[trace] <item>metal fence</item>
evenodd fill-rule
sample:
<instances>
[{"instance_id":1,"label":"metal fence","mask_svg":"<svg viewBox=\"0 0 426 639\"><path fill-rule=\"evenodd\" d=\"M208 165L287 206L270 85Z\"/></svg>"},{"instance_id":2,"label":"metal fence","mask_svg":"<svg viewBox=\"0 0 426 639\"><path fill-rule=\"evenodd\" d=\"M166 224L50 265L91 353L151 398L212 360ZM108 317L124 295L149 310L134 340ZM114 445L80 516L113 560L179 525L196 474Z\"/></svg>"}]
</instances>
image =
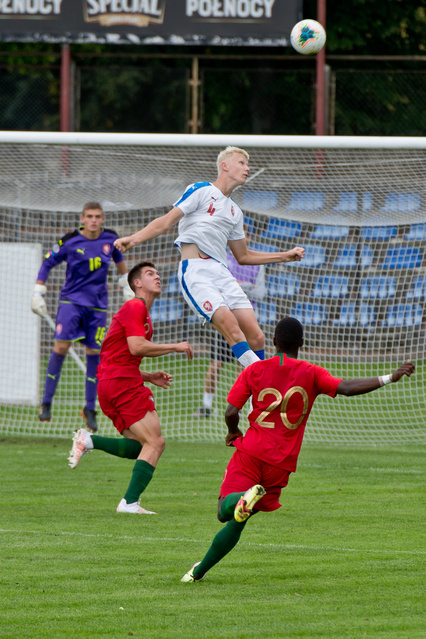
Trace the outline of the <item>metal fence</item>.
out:
<instances>
[{"instance_id":1,"label":"metal fence","mask_svg":"<svg viewBox=\"0 0 426 639\"><path fill-rule=\"evenodd\" d=\"M73 63L71 127L75 131L200 133L273 134L301 135L315 133L315 65L311 60L304 64L278 61L276 57L251 59L240 56L226 60L222 57L196 58L187 55L180 57L164 56L106 57L99 54L98 58L75 57ZM328 126L327 133L337 135L417 136L426 134L426 73L424 59L405 70L400 60L386 69L338 68L338 63L329 63L327 100ZM0 51L0 129L59 131L60 65L2 64Z\"/></svg>"}]
</instances>

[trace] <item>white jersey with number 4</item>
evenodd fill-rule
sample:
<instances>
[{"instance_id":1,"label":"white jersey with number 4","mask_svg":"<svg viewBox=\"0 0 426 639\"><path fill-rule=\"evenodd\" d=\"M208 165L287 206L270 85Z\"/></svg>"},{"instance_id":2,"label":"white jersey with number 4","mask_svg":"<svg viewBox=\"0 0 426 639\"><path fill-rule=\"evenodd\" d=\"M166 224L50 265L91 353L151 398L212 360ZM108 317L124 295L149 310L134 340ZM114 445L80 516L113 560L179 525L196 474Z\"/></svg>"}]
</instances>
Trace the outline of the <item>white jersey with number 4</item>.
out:
<instances>
[{"instance_id":1,"label":"white jersey with number 4","mask_svg":"<svg viewBox=\"0 0 426 639\"><path fill-rule=\"evenodd\" d=\"M228 267L226 250L228 241L245 239L243 214L240 208L230 197L226 197L218 188L209 182L200 182L191 185L187 188L182 196L174 205L183 211L184 217L180 220L178 228L178 236L174 244L181 250L181 243L195 243L203 252Z\"/></svg>"}]
</instances>

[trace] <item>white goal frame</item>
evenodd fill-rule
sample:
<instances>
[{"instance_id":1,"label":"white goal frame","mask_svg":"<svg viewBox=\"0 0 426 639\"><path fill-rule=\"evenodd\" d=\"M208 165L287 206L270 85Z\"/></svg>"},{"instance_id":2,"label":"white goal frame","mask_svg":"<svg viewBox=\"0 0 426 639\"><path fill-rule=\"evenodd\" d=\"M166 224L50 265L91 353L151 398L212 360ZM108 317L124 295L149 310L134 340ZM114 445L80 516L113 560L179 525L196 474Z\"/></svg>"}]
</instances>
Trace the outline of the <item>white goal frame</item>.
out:
<instances>
[{"instance_id":1,"label":"white goal frame","mask_svg":"<svg viewBox=\"0 0 426 639\"><path fill-rule=\"evenodd\" d=\"M266 298L257 312L266 336L268 356L272 354L272 337L274 322L284 314L296 314L306 326L306 346L299 356L329 369L334 375L346 378L389 373L408 356L418 365L412 378L360 398L319 398L308 422L306 441L336 444L417 444L425 442L426 403L424 378L426 322L422 279L426 274L426 243L420 227L426 224L426 191L419 167L426 166L426 138L387 137L65 133L0 131L0 154L5 170L0 182L0 227L4 241L19 241L12 227L18 218L21 241L43 243L45 222L53 239L76 227L83 202L99 198L89 196L91 186L106 194L105 214L120 235L136 231L135 220L146 222L166 211L181 196L183 186L196 181L215 178L215 157L227 144L248 149L253 165L247 184L233 193L253 231L255 243L283 246L306 245L308 265L285 267L289 276L281 280L276 265L268 270ZM147 370L172 368L175 389L166 392L153 388L165 436L185 440L215 440L223 438L226 430L223 417L227 391L238 373L237 364L226 364L219 380L212 417L203 421L192 416L201 400L211 341L218 341L187 314L184 300L177 291L171 292L177 254L173 246L173 232L124 255L130 267L143 256L154 260L166 286L154 315L154 341L169 342L189 336L197 355L191 364L176 356L142 363ZM65 363L51 423L38 423L36 407L0 404L0 433L68 437L78 424L82 400L84 356L79 347ZM64 271L56 267L49 278L47 302L52 318L55 313ZM53 341L51 327L40 321L41 341L40 387L43 391L46 358ZM413 248L418 260L411 266L387 264L392 249ZM311 201L299 211L291 195L323 193L327 204L322 208ZM280 239L266 234L271 217L287 225L288 236ZM121 303L111 267L109 320ZM116 433L107 419L100 415L100 433ZM88 152L100 159L94 170L85 160ZM367 197L373 189L379 203L371 208ZM154 163L163 164L162 174L148 172ZM400 204L386 203L389 195L401 195ZM147 191L147 203L130 198ZM72 180L76 165L82 166L79 180ZM50 202L50 184L55 184L55 200ZM126 188L133 195L123 204ZM162 202L153 196L164 190ZM163 321L172 308L171 322ZM344 251L355 246L355 256ZM108 196L108 178L114 187ZM41 220L38 233L34 219ZM174 167L169 179L170 162Z\"/></svg>"}]
</instances>

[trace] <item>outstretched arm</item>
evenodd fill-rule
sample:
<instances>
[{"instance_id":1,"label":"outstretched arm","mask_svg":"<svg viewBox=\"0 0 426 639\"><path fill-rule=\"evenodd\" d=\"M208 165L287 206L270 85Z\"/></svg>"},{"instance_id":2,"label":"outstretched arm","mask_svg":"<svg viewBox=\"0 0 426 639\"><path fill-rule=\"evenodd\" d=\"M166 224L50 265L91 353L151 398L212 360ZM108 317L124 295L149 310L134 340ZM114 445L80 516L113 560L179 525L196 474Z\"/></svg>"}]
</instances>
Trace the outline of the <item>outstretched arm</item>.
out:
<instances>
[{"instance_id":1,"label":"outstretched arm","mask_svg":"<svg viewBox=\"0 0 426 639\"><path fill-rule=\"evenodd\" d=\"M303 259L305 251L305 249L300 247L295 247L289 251L279 252L267 252L255 251L247 248L247 243L245 239L238 240L233 240L228 243L231 250L236 259L239 264L259 264L257 265L266 264L299 261Z\"/></svg>"},{"instance_id":2,"label":"outstretched arm","mask_svg":"<svg viewBox=\"0 0 426 639\"><path fill-rule=\"evenodd\" d=\"M184 342L167 344L157 344L153 343L141 336L131 336L126 338L131 355L142 357L157 357L175 352L178 353L185 353L190 361L193 359L193 353L192 348L188 342Z\"/></svg>"},{"instance_id":3,"label":"outstretched arm","mask_svg":"<svg viewBox=\"0 0 426 639\"><path fill-rule=\"evenodd\" d=\"M375 390L388 383L394 383L399 381L404 375L410 377L416 367L409 360L403 364L395 371L390 375L368 378L361 378L349 380L343 380L337 388L336 394L351 396L364 394Z\"/></svg>"},{"instance_id":4,"label":"outstretched arm","mask_svg":"<svg viewBox=\"0 0 426 639\"><path fill-rule=\"evenodd\" d=\"M123 237L115 240L114 245L119 251L124 252L137 245L163 234L175 225L184 215L182 211L177 207L173 207L168 213L153 220L144 228L130 236Z\"/></svg>"}]
</instances>

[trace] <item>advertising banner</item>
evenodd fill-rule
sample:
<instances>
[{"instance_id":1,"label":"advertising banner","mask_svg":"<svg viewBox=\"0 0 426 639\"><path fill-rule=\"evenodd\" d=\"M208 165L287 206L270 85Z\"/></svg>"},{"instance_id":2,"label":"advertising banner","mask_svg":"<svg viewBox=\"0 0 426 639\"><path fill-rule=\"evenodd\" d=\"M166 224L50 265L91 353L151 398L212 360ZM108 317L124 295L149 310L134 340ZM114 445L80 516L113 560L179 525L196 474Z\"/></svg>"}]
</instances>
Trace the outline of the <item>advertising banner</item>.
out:
<instances>
[{"instance_id":1,"label":"advertising banner","mask_svg":"<svg viewBox=\"0 0 426 639\"><path fill-rule=\"evenodd\" d=\"M0 0L0 41L127 44L210 45L288 46L290 30L299 18L300 0Z\"/></svg>"}]
</instances>

